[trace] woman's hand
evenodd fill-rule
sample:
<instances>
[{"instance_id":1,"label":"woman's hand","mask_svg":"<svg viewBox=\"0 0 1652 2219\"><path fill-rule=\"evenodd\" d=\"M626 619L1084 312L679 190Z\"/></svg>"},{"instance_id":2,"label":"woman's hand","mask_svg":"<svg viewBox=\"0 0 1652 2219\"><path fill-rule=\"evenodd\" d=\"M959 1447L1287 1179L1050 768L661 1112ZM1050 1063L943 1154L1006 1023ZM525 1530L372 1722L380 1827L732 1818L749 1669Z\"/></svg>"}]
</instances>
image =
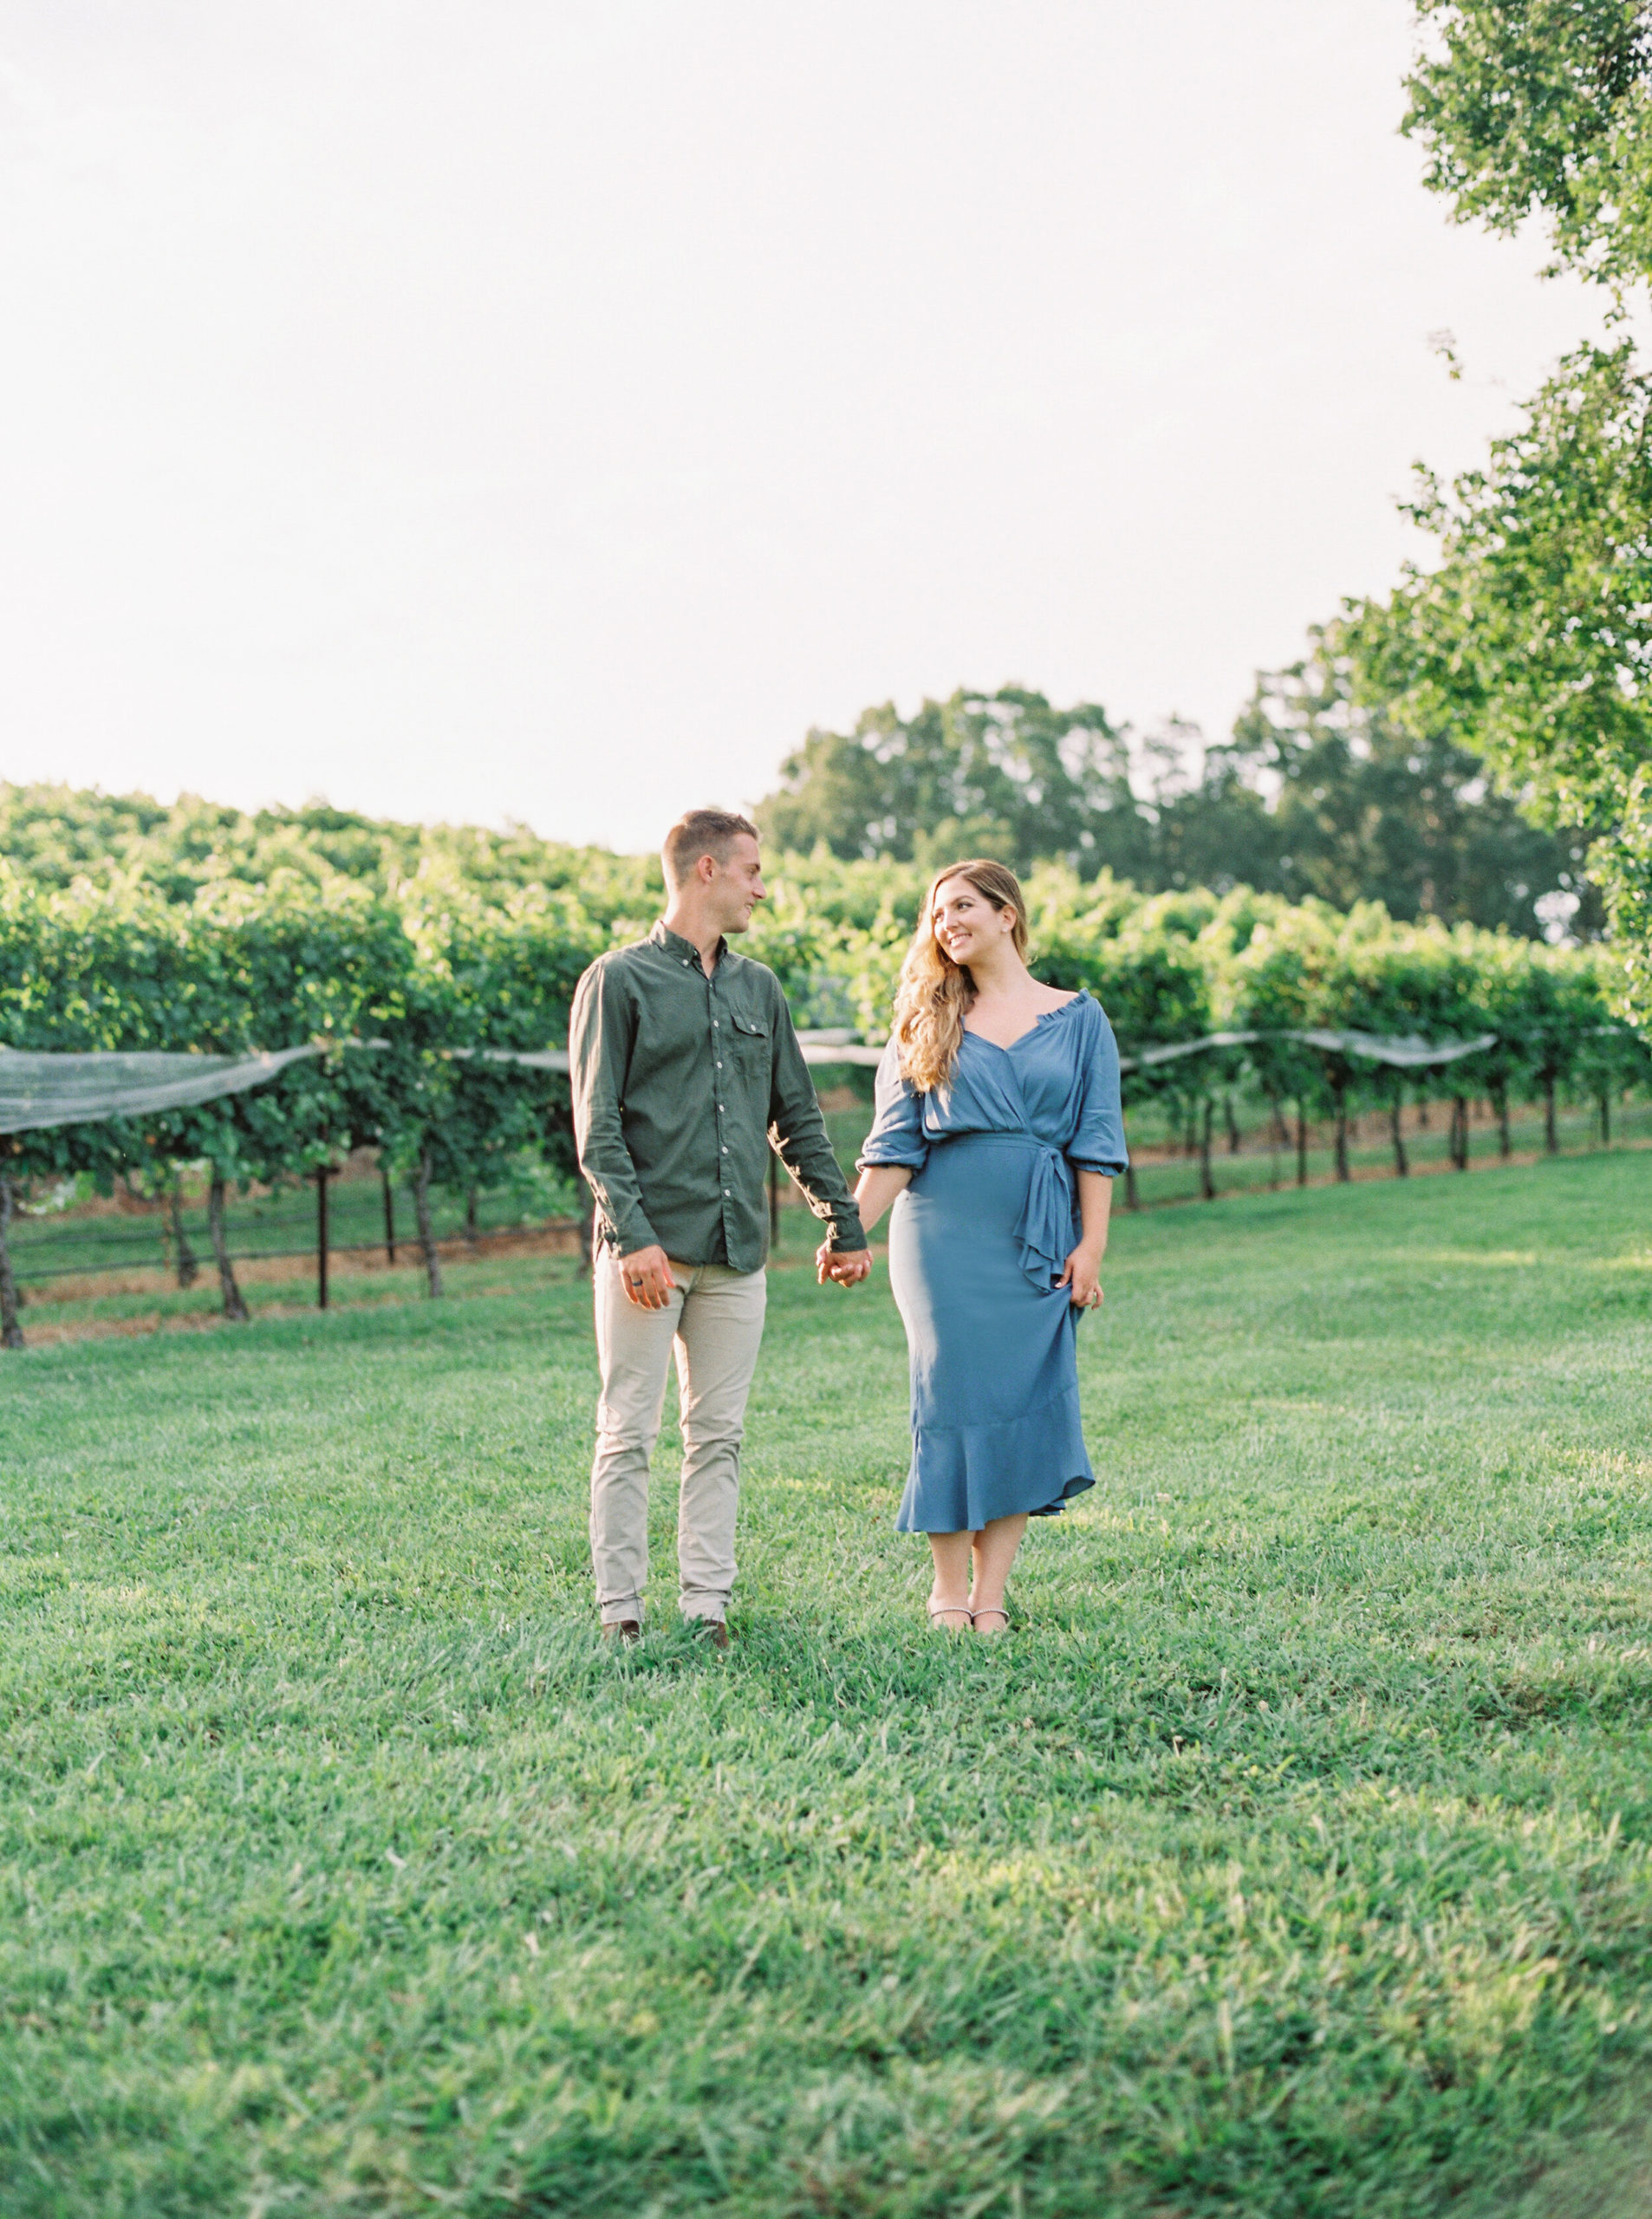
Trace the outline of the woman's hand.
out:
<instances>
[{"instance_id":1,"label":"woman's hand","mask_svg":"<svg viewBox=\"0 0 1652 2219\"><path fill-rule=\"evenodd\" d=\"M1079 1167L1076 1171L1076 1185L1080 1210L1081 1240L1070 1255L1057 1285L1070 1286L1073 1305L1086 1309L1099 1306L1103 1298L1098 1281L1101 1263L1107 1246L1112 1188L1111 1176Z\"/></svg>"},{"instance_id":2,"label":"woman's hand","mask_svg":"<svg viewBox=\"0 0 1652 2219\"><path fill-rule=\"evenodd\" d=\"M868 1276L873 1266L869 1249L846 1251L836 1249L829 1239L819 1246L816 1256L817 1283L823 1285L829 1280L845 1286L855 1285Z\"/></svg>"},{"instance_id":3,"label":"woman's hand","mask_svg":"<svg viewBox=\"0 0 1652 2219\"><path fill-rule=\"evenodd\" d=\"M1070 1286L1072 1305L1085 1310L1099 1306L1104 1297L1098 1281L1102 1251L1101 1246L1084 1239L1068 1256L1063 1273L1056 1285Z\"/></svg>"}]
</instances>

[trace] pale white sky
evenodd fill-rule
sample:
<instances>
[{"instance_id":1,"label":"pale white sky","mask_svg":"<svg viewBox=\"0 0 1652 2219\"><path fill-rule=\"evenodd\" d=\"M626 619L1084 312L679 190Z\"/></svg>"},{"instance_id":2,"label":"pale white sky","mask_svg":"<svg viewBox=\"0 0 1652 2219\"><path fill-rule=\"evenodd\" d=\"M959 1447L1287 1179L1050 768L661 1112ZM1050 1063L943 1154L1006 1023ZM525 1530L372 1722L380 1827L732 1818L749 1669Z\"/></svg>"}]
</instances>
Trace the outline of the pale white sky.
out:
<instances>
[{"instance_id":1,"label":"pale white sky","mask_svg":"<svg viewBox=\"0 0 1652 2219\"><path fill-rule=\"evenodd\" d=\"M310 796L403 818L529 821L546 835L643 848L683 806L755 800L811 723L846 726L867 703L1018 680L1145 726L1174 711L1225 732L1259 667L1293 659L1306 625L1391 579L1409 539L1392 505L1415 457L1460 469L1600 310L1583 289L1536 282L1542 248L1451 228L1396 129L1412 29L1406 0L8 0L0 26L0 776L293 804ZM1450 382L1427 335L1452 329L1468 374Z\"/></svg>"}]
</instances>

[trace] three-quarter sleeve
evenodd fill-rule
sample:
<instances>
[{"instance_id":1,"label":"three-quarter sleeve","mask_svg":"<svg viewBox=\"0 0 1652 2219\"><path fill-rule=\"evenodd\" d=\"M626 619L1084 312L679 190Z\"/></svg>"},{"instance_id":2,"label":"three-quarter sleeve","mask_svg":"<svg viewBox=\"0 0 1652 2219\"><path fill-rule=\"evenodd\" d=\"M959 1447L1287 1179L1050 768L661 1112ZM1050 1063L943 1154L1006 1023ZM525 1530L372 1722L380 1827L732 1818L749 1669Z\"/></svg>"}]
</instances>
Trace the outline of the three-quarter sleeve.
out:
<instances>
[{"instance_id":1,"label":"three-quarter sleeve","mask_svg":"<svg viewBox=\"0 0 1652 2219\"><path fill-rule=\"evenodd\" d=\"M1120 1176L1128 1167L1128 1155L1123 1128L1119 1054L1110 1024L1098 1004L1091 1004L1095 1012L1087 1024L1079 1117L1074 1136L1065 1152L1076 1168Z\"/></svg>"},{"instance_id":2,"label":"three-quarter sleeve","mask_svg":"<svg viewBox=\"0 0 1652 2219\"><path fill-rule=\"evenodd\" d=\"M897 1041L890 1039L875 1076L875 1118L856 1163L860 1170L876 1166L896 1166L919 1171L927 1160L929 1147L923 1132L922 1098L902 1070Z\"/></svg>"}]
</instances>

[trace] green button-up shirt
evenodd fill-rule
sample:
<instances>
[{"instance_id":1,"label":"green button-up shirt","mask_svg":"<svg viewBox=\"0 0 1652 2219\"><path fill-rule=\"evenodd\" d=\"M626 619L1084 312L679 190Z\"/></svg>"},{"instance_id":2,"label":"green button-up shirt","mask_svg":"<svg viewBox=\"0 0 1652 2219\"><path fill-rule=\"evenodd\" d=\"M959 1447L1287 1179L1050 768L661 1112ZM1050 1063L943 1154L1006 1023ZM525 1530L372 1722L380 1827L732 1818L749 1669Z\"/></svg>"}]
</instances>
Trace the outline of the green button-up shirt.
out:
<instances>
[{"instance_id":1,"label":"green button-up shirt","mask_svg":"<svg viewBox=\"0 0 1652 2219\"><path fill-rule=\"evenodd\" d=\"M574 1116L581 1168L596 1199L602 1238L624 1255L654 1244L684 1264L722 1263L743 1273L762 1268L769 1249L764 1184L771 1142L816 1216L830 1221L833 1245L848 1252L868 1246L858 1213L832 1150L779 981L766 966L733 953L724 940L709 978L695 947L658 922L647 940L603 954L581 978L573 1004L569 1042Z\"/></svg>"}]
</instances>

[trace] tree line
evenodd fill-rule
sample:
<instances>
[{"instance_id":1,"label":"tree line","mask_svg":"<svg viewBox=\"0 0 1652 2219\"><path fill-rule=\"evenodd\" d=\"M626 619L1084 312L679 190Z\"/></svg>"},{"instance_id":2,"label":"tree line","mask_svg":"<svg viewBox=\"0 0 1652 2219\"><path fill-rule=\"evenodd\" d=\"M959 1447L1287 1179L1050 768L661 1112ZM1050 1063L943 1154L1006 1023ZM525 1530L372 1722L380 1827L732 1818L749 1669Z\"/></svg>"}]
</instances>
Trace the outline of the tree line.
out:
<instances>
[{"instance_id":1,"label":"tree line","mask_svg":"<svg viewBox=\"0 0 1652 2219\"><path fill-rule=\"evenodd\" d=\"M1356 698L1354 660L1317 632L1299 664L1261 677L1230 739L1206 748L1193 727L1175 724L1139 743L1095 703L1062 708L1025 687L958 692L903 719L891 704L867 711L849 734L815 730L782 766L781 785L756 807L757 820L771 847L850 860L879 856L939 863L962 854L993 854L1022 870L1056 859L1088 878L1108 871L1148 892L1246 885L1295 901L1314 896L1342 909L1373 899L1400 920L1428 915L1538 937L1558 921L1578 939L1597 936L1603 915L1599 894L1584 875L1584 841L1528 822L1512 798L1489 784L1485 762L1460 742L1451 714L1402 723L1386 701Z\"/></svg>"}]
</instances>

